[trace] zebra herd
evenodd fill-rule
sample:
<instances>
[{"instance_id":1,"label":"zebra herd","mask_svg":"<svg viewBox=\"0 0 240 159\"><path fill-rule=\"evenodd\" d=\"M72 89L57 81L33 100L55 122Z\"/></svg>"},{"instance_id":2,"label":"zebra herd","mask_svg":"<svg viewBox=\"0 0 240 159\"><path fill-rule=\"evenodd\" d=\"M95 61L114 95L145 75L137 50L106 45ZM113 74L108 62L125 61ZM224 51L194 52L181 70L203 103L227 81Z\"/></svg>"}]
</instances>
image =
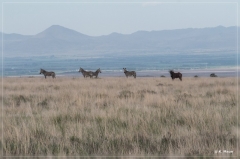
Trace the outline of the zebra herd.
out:
<instances>
[{"instance_id":1,"label":"zebra herd","mask_svg":"<svg viewBox=\"0 0 240 159\"><path fill-rule=\"evenodd\" d=\"M98 69L94 72L90 71L86 71L80 67L79 71L77 72L81 72L84 77L85 78L86 77L90 77L91 79L94 75L97 79L99 73L101 73L100 67L99 69Z\"/></svg>"},{"instance_id":2,"label":"zebra herd","mask_svg":"<svg viewBox=\"0 0 240 159\"><path fill-rule=\"evenodd\" d=\"M97 78L98 78L98 74L102 72L101 71L100 68L95 71L96 72L91 71L87 71L80 67L79 71L77 72L81 72L84 78L91 77L89 78L93 78L95 76ZM52 78L56 78L55 72L49 72L43 69L40 69L40 74L43 74L45 77L46 80L46 76L52 76ZM179 78L182 82L182 74L180 72L176 73L173 72L173 70L170 70L169 72L171 76L172 80L174 80L174 78ZM129 77L127 76L134 76L132 77L136 78L136 72L134 71L127 71L127 69L125 68L123 68L124 73L127 78Z\"/></svg>"}]
</instances>

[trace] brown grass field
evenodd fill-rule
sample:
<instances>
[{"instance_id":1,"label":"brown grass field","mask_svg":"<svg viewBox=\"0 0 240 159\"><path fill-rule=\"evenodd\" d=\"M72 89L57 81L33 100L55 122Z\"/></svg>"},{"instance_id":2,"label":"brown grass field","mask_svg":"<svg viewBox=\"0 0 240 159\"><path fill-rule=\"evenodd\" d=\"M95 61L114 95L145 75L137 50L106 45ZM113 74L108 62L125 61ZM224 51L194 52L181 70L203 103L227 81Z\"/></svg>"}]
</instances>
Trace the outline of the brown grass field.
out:
<instances>
[{"instance_id":1,"label":"brown grass field","mask_svg":"<svg viewBox=\"0 0 240 159\"><path fill-rule=\"evenodd\" d=\"M1 132L1 156L66 156L99 156L97 157L106 156L132 157L139 156L179 157L196 156L193 158L204 157L210 157L214 158L225 156L233 157L238 155L239 150L237 146L240 140L238 134L239 127L238 118L238 110L237 82L237 78L183 78L182 82L177 79L173 81L169 78L159 78L153 77L143 78L105 77L97 79L93 79L58 77L56 79L40 77L32 78L3 78L3 92L1 92L2 112L1 117L2 121ZM215 153L215 150L222 150L233 151L233 154L223 153Z\"/></svg>"}]
</instances>

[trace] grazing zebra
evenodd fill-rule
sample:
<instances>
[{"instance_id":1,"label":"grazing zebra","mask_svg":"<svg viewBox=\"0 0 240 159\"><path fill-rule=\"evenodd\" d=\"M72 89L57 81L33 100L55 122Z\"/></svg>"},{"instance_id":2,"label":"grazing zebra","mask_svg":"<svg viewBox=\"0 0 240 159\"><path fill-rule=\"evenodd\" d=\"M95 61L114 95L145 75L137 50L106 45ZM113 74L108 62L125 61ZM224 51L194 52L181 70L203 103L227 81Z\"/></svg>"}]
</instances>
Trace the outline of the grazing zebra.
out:
<instances>
[{"instance_id":1,"label":"grazing zebra","mask_svg":"<svg viewBox=\"0 0 240 159\"><path fill-rule=\"evenodd\" d=\"M85 79L85 76L87 78L88 77L92 78L92 72L90 71L86 71L80 67L79 71L77 72L81 72Z\"/></svg>"},{"instance_id":2,"label":"grazing zebra","mask_svg":"<svg viewBox=\"0 0 240 159\"><path fill-rule=\"evenodd\" d=\"M40 73L38 74L43 74L45 77L46 80L46 76L52 76L52 78L56 78L55 73L56 72L48 72L43 69L40 69Z\"/></svg>"},{"instance_id":3,"label":"grazing zebra","mask_svg":"<svg viewBox=\"0 0 240 159\"><path fill-rule=\"evenodd\" d=\"M92 72L92 76L96 76L97 79L99 73L101 73L100 67L99 69L98 69L94 72Z\"/></svg>"},{"instance_id":4,"label":"grazing zebra","mask_svg":"<svg viewBox=\"0 0 240 159\"><path fill-rule=\"evenodd\" d=\"M134 76L135 79L136 77L136 72L134 71L127 71L127 69L125 68L123 68L125 74L128 79L128 76Z\"/></svg>"},{"instance_id":5,"label":"grazing zebra","mask_svg":"<svg viewBox=\"0 0 240 159\"><path fill-rule=\"evenodd\" d=\"M170 70L169 72L171 76L172 80L175 80L173 79L178 78L182 81L182 74L180 72L176 73L175 74L173 70Z\"/></svg>"}]
</instances>

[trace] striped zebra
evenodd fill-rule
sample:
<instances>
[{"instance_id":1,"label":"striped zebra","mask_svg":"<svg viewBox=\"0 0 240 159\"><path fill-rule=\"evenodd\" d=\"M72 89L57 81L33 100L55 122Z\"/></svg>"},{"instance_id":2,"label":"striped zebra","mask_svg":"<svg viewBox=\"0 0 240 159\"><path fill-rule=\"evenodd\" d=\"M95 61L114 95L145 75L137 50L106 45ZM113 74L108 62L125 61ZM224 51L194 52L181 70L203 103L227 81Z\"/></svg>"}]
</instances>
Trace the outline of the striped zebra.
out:
<instances>
[{"instance_id":1,"label":"striped zebra","mask_svg":"<svg viewBox=\"0 0 240 159\"><path fill-rule=\"evenodd\" d=\"M128 76L134 76L135 79L136 77L136 72L134 71L127 71L127 69L125 68L123 68L125 74L128 79Z\"/></svg>"},{"instance_id":2,"label":"striped zebra","mask_svg":"<svg viewBox=\"0 0 240 159\"><path fill-rule=\"evenodd\" d=\"M79 71L77 72L81 72L84 77L85 78L89 77L92 78L92 71L86 71L80 67Z\"/></svg>"},{"instance_id":3,"label":"striped zebra","mask_svg":"<svg viewBox=\"0 0 240 159\"><path fill-rule=\"evenodd\" d=\"M97 79L99 73L101 73L100 67L99 69L98 69L94 72L92 72L92 76L96 76Z\"/></svg>"},{"instance_id":4,"label":"striped zebra","mask_svg":"<svg viewBox=\"0 0 240 159\"><path fill-rule=\"evenodd\" d=\"M42 69L40 69L40 73L38 74L43 74L45 77L46 80L46 76L52 76L52 78L56 78L55 72L47 72L46 70Z\"/></svg>"}]
</instances>

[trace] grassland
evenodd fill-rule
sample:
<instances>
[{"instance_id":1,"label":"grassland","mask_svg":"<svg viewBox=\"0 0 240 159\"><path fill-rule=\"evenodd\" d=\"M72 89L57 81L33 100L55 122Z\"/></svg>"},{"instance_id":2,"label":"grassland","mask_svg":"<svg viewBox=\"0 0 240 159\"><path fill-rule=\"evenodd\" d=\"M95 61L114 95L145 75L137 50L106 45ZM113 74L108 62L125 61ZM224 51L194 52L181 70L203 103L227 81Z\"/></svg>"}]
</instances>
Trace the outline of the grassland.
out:
<instances>
[{"instance_id":1,"label":"grassland","mask_svg":"<svg viewBox=\"0 0 240 159\"><path fill-rule=\"evenodd\" d=\"M237 146L239 139L237 134L239 125L238 123L237 100L237 82L236 78L183 78L182 82L177 79L174 81L168 78L111 78L93 79L56 77L56 79L46 78L34 78L3 78L3 93L1 93L3 106L1 117L3 124L1 128L1 149L4 156L114 156L220 156L229 154L214 154L214 150L224 150L233 151L232 156L236 156L238 151Z\"/></svg>"}]
</instances>

